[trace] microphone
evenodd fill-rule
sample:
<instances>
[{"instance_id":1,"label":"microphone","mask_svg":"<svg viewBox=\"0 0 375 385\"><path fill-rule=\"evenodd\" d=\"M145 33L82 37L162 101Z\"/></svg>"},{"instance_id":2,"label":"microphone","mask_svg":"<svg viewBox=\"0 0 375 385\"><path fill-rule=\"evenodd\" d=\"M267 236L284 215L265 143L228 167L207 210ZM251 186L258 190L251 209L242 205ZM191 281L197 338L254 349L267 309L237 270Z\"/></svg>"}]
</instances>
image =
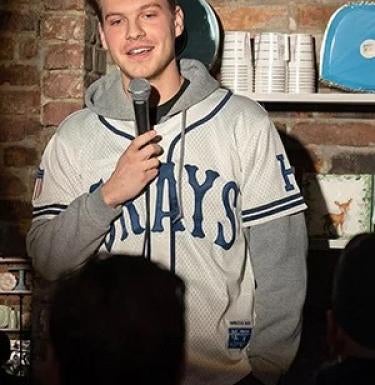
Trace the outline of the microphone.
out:
<instances>
[{"instance_id":1,"label":"microphone","mask_svg":"<svg viewBox=\"0 0 375 385\"><path fill-rule=\"evenodd\" d=\"M145 79L141 78L132 79L129 84L128 90L132 97L135 115L136 126L137 130L137 134L140 135L151 129L150 128L149 113L149 98L151 91L151 87L149 82Z\"/></svg>"}]
</instances>

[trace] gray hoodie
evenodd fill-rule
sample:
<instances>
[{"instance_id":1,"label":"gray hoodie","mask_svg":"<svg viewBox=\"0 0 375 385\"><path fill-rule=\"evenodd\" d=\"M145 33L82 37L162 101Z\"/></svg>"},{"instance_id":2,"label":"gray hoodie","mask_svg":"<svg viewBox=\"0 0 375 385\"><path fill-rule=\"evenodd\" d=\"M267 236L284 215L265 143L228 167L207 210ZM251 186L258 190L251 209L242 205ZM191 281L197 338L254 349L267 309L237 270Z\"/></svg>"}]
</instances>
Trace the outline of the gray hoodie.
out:
<instances>
[{"instance_id":1,"label":"gray hoodie","mask_svg":"<svg viewBox=\"0 0 375 385\"><path fill-rule=\"evenodd\" d=\"M33 201L34 219L27 238L27 247L35 268L44 277L51 280L57 279L61 273L78 268L100 248L114 253L119 233L115 226L122 225L121 241L130 247L124 252L140 253L139 243L125 232L124 208L135 211L133 204L114 209L108 207L102 199L100 183L88 185L84 183L93 169L89 166L99 161L103 167L108 167L108 173L102 179L109 176L126 145L135 135L133 106L123 90L119 72L115 71L95 82L88 90L86 96L86 108L68 117L61 125L47 147L41 163L38 193ZM196 193L201 186L193 180L195 169L190 142L185 144L185 135L210 129L206 150L215 152L215 146L218 142L217 156L212 155L212 170L223 161L223 171L229 161L234 161L235 174L252 173L251 168L258 159L267 159L267 152L274 146L286 156L276 132L265 111L255 102L231 94L220 88L218 82L212 78L201 63L193 60L181 60L181 74L190 81L189 86L158 125L161 135L173 129L175 141L171 139L164 160L166 164L176 164L176 196L171 199L169 214L161 208L159 214L172 218L168 230L160 231L155 224L155 238L170 232L175 249L172 254L190 254L192 264L202 254L214 260L222 258L211 245L201 249L178 243L182 229L187 228L191 217L195 222L192 234L201 239L207 227L195 226L205 220L196 215L199 211L190 211L190 205L182 204L193 187ZM243 258L250 257L257 285L255 296L256 323L252 331L251 343L247 348L253 372L267 384L274 384L282 373L286 371L295 355L299 342L301 327L301 315L306 289L305 257L307 249L306 230L302 211L305 207L300 198L296 184L292 182L296 189L280 201L276 192L269 192L275 198L272 207L280 203L280 210L271 210L268 218L264 219L267 203L259 204L258 216L252 215L254 210L243 203L242 228L236 227L237 235L248 248ZM226 221L235 227L232 213L240 214L230 200L229 184L223 185L222 195L225 202ZM215 243L225 249L231 247L224 225L220 222L217 235L213 223ZM239 372L244 374L221 381L214 379L212 383L230 385L247 373L245 364ZM176 261L174 258L157 260L169 268L175 268ZM260 143L271 136L271 148L262 149ZM195 204L203 202L205 191L195 195ZM177 267L176 271L189 281L192 276ZM165 248L156 243L155 252L163 254ZM151 185L162 191L163 186L154 181ZM212 183L217 180L216 172L206 174L212 176ZM252 159L246 163L241 159L242 155ZM248 196L245 192L240 191L241 200ZM94 152L102 152L101 157L93 157ZM186 170L189 177L189 183L183 177ZM109 135L116 138L107 145ZM199 151L202 159L211 160ZM251 150L253 144L256 149L256 157ZM241 177L242 184L246 185L246 178ZM201 210L205 218L210 214ZM286 183L289 175L283 174ZM201 139L194 146L199 147ZM221 274L222 267L215 274ZM221 284L224 277L216 283ZM185 185L190 184L190 190Z\"/></svg>"}]
</instances>

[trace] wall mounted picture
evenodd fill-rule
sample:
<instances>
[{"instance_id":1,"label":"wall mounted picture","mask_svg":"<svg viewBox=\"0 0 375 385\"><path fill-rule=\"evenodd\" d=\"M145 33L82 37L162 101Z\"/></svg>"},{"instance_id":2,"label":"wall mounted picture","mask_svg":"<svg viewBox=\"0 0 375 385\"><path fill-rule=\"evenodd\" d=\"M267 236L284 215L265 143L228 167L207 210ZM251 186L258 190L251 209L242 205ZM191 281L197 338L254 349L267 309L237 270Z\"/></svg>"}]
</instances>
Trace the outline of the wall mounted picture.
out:
<instances>
[{"instance_id":1,"label":"wall mounted picture","mask_svg":"<svg viewBox=\"0 0 375 385\"><path fill-rule=\"evenodd\" d=\"M303 178L303 192L308 208L306 215L309 234L310 238L337 239L349 239L356 234L372 230L373 191L374 177L369 175L304 174Z\"/></svg>"}]
</instances>

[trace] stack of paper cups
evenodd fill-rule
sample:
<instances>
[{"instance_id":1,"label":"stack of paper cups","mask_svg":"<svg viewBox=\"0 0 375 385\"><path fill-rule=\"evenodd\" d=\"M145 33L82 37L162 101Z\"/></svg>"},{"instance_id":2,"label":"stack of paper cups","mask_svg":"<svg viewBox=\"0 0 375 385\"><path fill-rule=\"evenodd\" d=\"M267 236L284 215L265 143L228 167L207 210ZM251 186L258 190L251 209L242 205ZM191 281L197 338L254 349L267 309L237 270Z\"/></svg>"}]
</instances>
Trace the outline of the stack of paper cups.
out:
<instances>
[{"instance_id":1,"label":"stack of paper cups","mask_svg":"<svg viewBox=\"0 0 375 385\"><path fill-rule=\"evenodd\" d=\"M288 93L311 93L315 92L316 88L315 54L313 37L308 34L291 34L289 38L290 40L290 61L288 65Z\"/></svg>"},{"instance_id":2,"label":"stack of paper cups","mask_svg":"<svg viewBox=\"0 0 375 385\"><path fill-rule=\"evenodd\" d=\"M221 84L225 87L237 94L248 96L253 92L253 68L252 61L251 40L250 33L245 31L226 31L224 38L223 53L221 69Z\"/></svg>"},{"instance_id":3,"label":"stack of paper cups","mask_svg":"<svg viewBox=\"0 0 375 385\"><path fill-rule=\"evenodd\" d=\"M259 93L274 93L285 92L287 85L286 79L287 69L287 61L289 58L289 48L288 35L279 33L268 32L266 33L261 33L256 35L254 41L255 65L255 91Z\"/></svg>"}]
</instances>

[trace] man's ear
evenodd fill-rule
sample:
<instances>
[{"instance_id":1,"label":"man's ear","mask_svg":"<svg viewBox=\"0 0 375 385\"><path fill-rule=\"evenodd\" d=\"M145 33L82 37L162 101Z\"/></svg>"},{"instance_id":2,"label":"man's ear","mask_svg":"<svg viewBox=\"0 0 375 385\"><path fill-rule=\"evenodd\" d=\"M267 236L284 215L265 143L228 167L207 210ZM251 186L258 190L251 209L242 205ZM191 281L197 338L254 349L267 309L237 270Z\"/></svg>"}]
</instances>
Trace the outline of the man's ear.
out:
<instances>
[{"instance_id":1,"label":"man's ear","mask_svg":"<svg viewBox=\"0 0 375 385\"><path fill-rule=\"evenodd\" d=\"M105 50L108 50L108 46L106 41L105 34L103 30L101 22L100 24L99 22L98 26L100 38L102 45Z\"/></svg>"},{"instance_id":2,"label":"man's ear","mask_svg":"<svg viewBox=\"0 0 375 385\"><path fill-rule=\"evenodd\" d=\"M184 15L181 7L180 6L176 6L175 11L175 19L174 23L175 27L175 37L176 37L180 36L183 32L184 28Z\"/></svg>"}]
</instances>

